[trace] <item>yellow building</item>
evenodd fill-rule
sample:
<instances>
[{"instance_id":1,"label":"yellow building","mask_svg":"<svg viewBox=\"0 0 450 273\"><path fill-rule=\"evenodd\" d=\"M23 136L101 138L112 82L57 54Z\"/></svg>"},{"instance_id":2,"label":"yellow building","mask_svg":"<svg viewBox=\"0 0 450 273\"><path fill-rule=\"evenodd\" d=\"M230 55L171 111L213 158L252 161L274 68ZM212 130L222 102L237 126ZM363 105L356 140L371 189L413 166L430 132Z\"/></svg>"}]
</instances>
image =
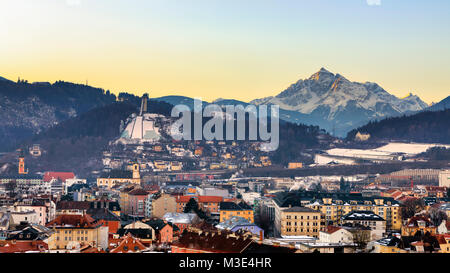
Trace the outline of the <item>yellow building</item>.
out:
<instances>
[{"instance_id":1,"label":"yellow building","mask_svg":"<svg viewBox=\"0 0 450 273\"><path fill-rule=\"evenodd\" d=\"M221 202L219 205L220 218L220 222L223 222L235 216L240 217L247 219L250 223L254 223L254 216L253 209L248 205L243 202L237 204L233 202Z\"/></svg>"},{"instance_id":2,"label":"yellow building","mask_svg":"<svg viewBox=\"0 0 450 273\"><path fill-rule=\"evenodd\" d=\"M120 192L120 198L119 203L123 214L124 213L128 211L129 211L129 197L128 193L133 190L135 189L135 187L134 185L130 185L130 186L123 188Z\"/></svg>"},{"instance_id":3,"label":"yellow building","mask_svg":"<svg viewBox=\"0 0 450 273\"><path fill-rule=\"evenodd\" d=\"M290 162L288 165L288 169L294 169L303 168L303 163L299 162Z\"/></svg>"},{"instance_id":4,"label":"yellow building","mask_svg":"<svg viewBox=\"0 0 450 273\"><path fill-rule=\"evenodd\" d=\"M183 167L183 164L180 162L175 162L173 161L169 164L171 164L171 171L181 171Z\"/></svg>"},{"instance_id":5,"label":"yellow building","mask_svg":"<svg viewBox=\"0 0 450 273\"><path fill-rule=\"evenodd\" d=\"M437 232L437 227L432 224L429 218L428 218L424 216L413 216L415 217L410 218L406 224L402 226L401 231L401 235L404 236L413 236L419 231L423 233L421 234L424 234L428 232L432 235L435 235Z\"/></svg>"},{"instance_id":6,"label":"yellow building","mask_svg":"<svg viewBox=\"0 0 450 273\"><path fill-rule=\"evenodd\" d=\"M96 221L88 215L60 215L46 225L49 228L53 230L53 233L48 240L48 244L49 250L67 250L79 244L88 244L94 247L98 247L104 249L108 248L108 227L99 222Z\"/></svg>"},{"instance_id":7,"label":"yellow building","mask_svg":"<svg viewBox=\"0 0 450 273\"><path fill-rule=\"evenodd\" d=\"M160 160L157 160L153 162L154 168L158 170L167 170L169 168L170 164L168 162Z\"/></svg>"},{"instance_id":8,"label":"yellow building","mask_svg":"<svg viewBox=\"0 0 450 273\"><path fill-rule=\"evenodd\" d=\"M444 235L438 235L437 237L440 247L440 253L450 253L450 235L446 234Z\"/></svg>"},{"instance_id":9,"label":"yellow building","mask_svg":"<svg viewBox=\"0 0 450 273\"><path fill-rule=\"evenodd\" d=\"M277 192L274 201L280 209L288 208L290 204L292 206L307 207L321 212L325 222L339 223L342 217L352 211L371 211L385 219L387 228L391 230L401 230L402 222L399 203L392 198L380 197L364 197L360 194L356 193L352 194L344 193L332 193L334 194L310 191L292 191L288 192Z\"/></svg>"},{"instance_id":10,"label":"yellow building","mask_svg":"<svg viewBox=\"0 0 450 273\"><path fill-rule=\"evenodd\" d=\"M321 215L320 211L305 207L291 207L289 208L275 209L275 230L277 236L309 236L317 238L319 237L319 233L321 229Z\"/></svg>"},{"instance_id":11,"label":"yellow building","mask_svg":"<svg viewBox=\"0 0 450 273\"><path fill-rule=\"evenodd\" d=\"M401 243L401 239L400 239L396 237L390 237L392 238L387 238L376 241L374 245L374 253L407 253L410 251L400 248Z\"/></svg>"},{"instance_id":12,"label":"yellow building","mask_svg":"<svg viewBox=\"0 0 450 273\"><path fill-rule=\"evenodd\" d=\"M340 222L341 217L353 211L371 211L385 219L387 226L391 229L400 230L402 225L401 219L400 208L398 202L388 201L384 199L361 200L357 198L353 200L349 199L342 199L322 198L321 202L304 205L306 206L319 211L325 216L326 221Z\"/></svg>"},{"instance_id":13,"label":"yellow building","mask_svg":"<svg viewBox=\"0 0 450 273\"><path fill-rule=\"evenodd\" d=\"M97 187L105 187L110 189L116 185L120 184L124 184L128 183L140 185L141 181L140 174L140 169L139 164L132 164L132 171L120 170L113 170L108 173L102 174L97 180Z\"/></svg>"}]
</instances>

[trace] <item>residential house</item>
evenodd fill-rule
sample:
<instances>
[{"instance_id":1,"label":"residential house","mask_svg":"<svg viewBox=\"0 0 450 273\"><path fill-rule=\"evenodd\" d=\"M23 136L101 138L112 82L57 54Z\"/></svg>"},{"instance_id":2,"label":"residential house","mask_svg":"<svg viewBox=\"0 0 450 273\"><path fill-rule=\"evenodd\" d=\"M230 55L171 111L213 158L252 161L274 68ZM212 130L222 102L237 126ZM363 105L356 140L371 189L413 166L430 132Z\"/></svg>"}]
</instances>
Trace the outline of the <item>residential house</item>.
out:
<instances>
[{"instance_id":1,"label":"residential house","mask_svg":"<svg viewBox=\"0 0 450 273\"><path fill-rule=\"evenodd\" d=\"M327 226L324 230L319 232L319 241L322 243L344 244L354 243L353 242L353 234L345 229L341 227L331 226Z\"/></svg>"},{"instance_id":2,"label":"residential house","mask_svg":"<svg viewBox=\"0 0 450 273\"><path fill-rule=\"evenodd\" d=\"M433 225L429 218L428 218L424 216L414 216L406 221L405 225L402 226L401 232L402 236L414 236L418 231L422 234L424 234L428 232L432 234L433 235L437 233L437 227Z\"/></svg>"},{"instance_id":3,"label":"residential house","mask_svg":"<svg viewBox=\"0 0 450 273\"><path fill-rule=\"evenodd\" d=\"M175 237L179 234L179 228L175 225L169 222L156 218L152 218L154 219L147 220L145 223L152 227L155 231L158 242L161 243L169 244L173 242Z\"/></svg>"},{"instance_id":4,"label":"residential house","mask_svg":"<svg viewBox=\"0 0 450 273\"><path fill-rule=\"evenodd\" d=\"M118 244L118 245L110 250L110 253L140 253L144 252L148 250L148 247L143 244L140 239L135 237L129 233L122 238L122 239Z\"/></svg>"}]
</instances>

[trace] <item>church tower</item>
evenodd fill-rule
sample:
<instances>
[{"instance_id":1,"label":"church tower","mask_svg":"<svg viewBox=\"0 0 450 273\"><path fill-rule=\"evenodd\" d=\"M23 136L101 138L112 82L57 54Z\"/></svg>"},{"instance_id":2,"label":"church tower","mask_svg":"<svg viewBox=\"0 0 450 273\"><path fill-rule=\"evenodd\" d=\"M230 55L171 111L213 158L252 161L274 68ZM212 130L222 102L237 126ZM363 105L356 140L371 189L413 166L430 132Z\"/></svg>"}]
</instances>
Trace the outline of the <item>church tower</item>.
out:
<instances>
[{"instance_id":1,"label":"church tower","mask_svg":"<svg viewBox=\"0 0 450 273\"><path fill-rule=\"evenodd\" d=\"M23 153L23 151L21 151L19 155L19 164L18 173L21 174L28 174L28 169L26 172L25 167L25 157Z\"/></svg>"},{"instance_id":2,"label":"church tower","mask_svg":"<svg viewBox=\"0 0 450 273\"><path fill-rule=\"evenodd\" d=\"M140 168L138 163L133 163L132 168L132 173L133 179L140 179Z\"/></svg>"}]
</instances>

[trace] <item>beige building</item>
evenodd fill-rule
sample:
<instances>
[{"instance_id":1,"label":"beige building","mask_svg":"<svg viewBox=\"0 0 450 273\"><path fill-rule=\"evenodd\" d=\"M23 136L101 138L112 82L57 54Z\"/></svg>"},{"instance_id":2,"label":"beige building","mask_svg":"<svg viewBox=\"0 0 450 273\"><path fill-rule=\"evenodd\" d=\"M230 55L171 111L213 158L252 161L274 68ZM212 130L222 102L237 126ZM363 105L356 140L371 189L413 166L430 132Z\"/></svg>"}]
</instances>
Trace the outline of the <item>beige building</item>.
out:
<instances>
[{"instance_id":1,"label":"beige building","mask_svg":"<svg viewBox=\"0 0 450 273\"><path fill-rule=\"evenodd\" d=\"M305 207L298 207L280 208L274 201L275 207L275 232L277 236L309 236L317 238L319 237L319 233L321 229L321 215L320 211Z\"/></svg>"},{"instance_id":2,"label":"beige building","mask_svg":"<svg viewBox=\"0 0 450 273\"><path fill-rule=\"evenodd\" d=\"M57 251L61 250L62 251L69 250L82 244L88 244L94 247L98 247L104 249L108 248L108 227L103 225L87 215L59 215L57 218L47 224L46 226L54 231L54 232L48 240L48 244L49 250Z\"/></svg>"},{"instance_id":3,"label":"beige building","mask_svg":"<svg viewBox=\"0 0 450 273\"><path fill-rule=\"evenodd\" d=\"M397 202L374 197L373 200L353 200L349 199L345 200L341 199L323 198L320 203L318 202L306 205L308 207L321 211L327 221L339 222L342 217L350 212L359 210L364 211L371 211L385 219L387 224L391 229L400 230L401 228L401 223L400 206Z\"/></svg>"},{"instance_id":4,"label":"beige building","mask_svg":"<svg viewBox=\"0 0 450 273\"><path fill-rule=\"evenodd\" d=\"M102 174L101 177L97 178L97 186L100 187L105 187L109 189L110 189L116 185L130 183L139 185L141 182L140 172L140 168L139 164L136 163L132 165L132 171L114 170L108 173Z\"/></svg>"},{"instance_id":5,"label":"beige building","mask_svg":"<svg viewBox=\"0 0 450 273\"><path fill-rule=\"evenodd\" d=\"M155 196L153 200L152 201L152 215L153 217L162 218L166 213L171 212L173 213L176 212L176 199L175 197L165 193L161 193L159 196Z\"/></svg>"},{"instance_id":6,"label":"beige building","mask_svg":"<svg viewBox=\"0 0 450 273\"><path fill-rule=\"evenodd\" d=\"M441 171L439 174L439 186L442 187L450 187L450 170L444 170L446 171Z\"/></svg>"}]
</instances>

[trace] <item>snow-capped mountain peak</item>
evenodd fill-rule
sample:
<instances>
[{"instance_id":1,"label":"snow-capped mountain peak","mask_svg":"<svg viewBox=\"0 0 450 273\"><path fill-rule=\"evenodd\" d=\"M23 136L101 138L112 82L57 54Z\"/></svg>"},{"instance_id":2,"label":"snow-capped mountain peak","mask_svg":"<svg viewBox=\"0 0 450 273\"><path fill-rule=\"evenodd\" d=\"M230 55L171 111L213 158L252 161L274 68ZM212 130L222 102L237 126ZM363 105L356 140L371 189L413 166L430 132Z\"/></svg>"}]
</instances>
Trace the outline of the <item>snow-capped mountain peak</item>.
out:
<instances>
[{"instance_id":1,"label":"snow-capped mountain peak","mask_svg":"<svg viewBox=\"0 0 450 273\"><path fill-rule=\"evenodd\" d=\"M340 74L335 74L322 67L320 70L312 75L307 79L298 81L292 85L275 97L268 97L252 101L253 104L278 104L281 109L295 111L313 116L318 119L323 119L334 127L340 127L343 132L349 129L366 123L371 120L391 116L399 115L405 113L419 111L424 109L429 106L421 100L418 96L411 95L403 99L398 98L385 90L376 83L368 82L364 83L352 82Z\"/></svg>"}]
</instances>

